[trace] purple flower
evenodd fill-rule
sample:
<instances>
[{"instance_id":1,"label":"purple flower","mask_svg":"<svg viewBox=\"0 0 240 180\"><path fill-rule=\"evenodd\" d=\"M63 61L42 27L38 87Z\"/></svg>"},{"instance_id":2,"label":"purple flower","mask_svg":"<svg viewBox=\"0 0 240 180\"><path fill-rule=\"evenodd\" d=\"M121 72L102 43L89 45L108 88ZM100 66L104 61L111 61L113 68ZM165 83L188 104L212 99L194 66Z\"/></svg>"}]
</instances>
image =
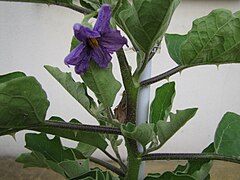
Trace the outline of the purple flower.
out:
<instances>
[{"instance_id":1,"label":"purple flower","mask_svg":"<svg viewBox=\"0 0 240 180\"><path fill-rule=\"evenodd\" d=\"M89 67L89 63L92 58L101 68L106 68L111 60L112 59L111 54L119 50L125 44L127 44L127 40L120 35L120 31L111 29L110 24L111 15L112 13L110 9L110 5L105 4L100 9L96 23L93 29L91 29L80 24L75 24L73 28L75 37L81 42L76 48L72 50L68 56L66 57L64 61L66 65L75 65L75 73L80 74L86 72Z\"/></svg>"}]
</instances>

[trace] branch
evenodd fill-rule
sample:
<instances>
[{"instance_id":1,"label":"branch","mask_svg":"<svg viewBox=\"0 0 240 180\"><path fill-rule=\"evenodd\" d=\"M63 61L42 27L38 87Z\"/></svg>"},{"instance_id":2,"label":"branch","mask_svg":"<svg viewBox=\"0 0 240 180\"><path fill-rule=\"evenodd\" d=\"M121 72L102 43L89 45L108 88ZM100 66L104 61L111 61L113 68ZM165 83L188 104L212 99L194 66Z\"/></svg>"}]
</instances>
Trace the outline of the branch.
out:
<instances>
[{"instance_id":1,"label":"branch","mask_svg":"<svg viewBox=\"0 0 240 180\"><path fill-rule=\"evenodd\" d=\"M109 153L105 150L102 150L103 154L104 152L106 156L107 156L114 161L118 163L119 163L118 159L117 159L114 157Z\"/></svg>"},{"instance_id":2,"label":"branch","mask_svg":"<svg viewBox=\"0 0 240 180\"><path fill-rule=\"evenodd\" d=\"M55 5L64 7L69 8L80 13L84 14L88 14L92 12L91 10L81 7L69 2L68 3L64 3L60 1L60 2L57 0L0 0L0 1L13 2L20 2L33 3L37 3L51 5Z\"/></svg>"},{"instance_id":3,"label":"branch","mask_svg":"<svg viewBox=\"0 0 240 180\"><path fill-rule=\"evenodd\" d=\"M120 50L116 52L117 55L120 68L123 82L126 92L131 91L131 87L134 86L133 78L131 72L130 66L129 65L125 54L123 50L124 49L120 49Z\"/></svg>"},{"instance_id":4,"label":"branch","mask_svg":"<svg viewBox=\"0 0 240 180\"><path fill-rule=\"evenodd\" d=\"M107 161L103 161L99 159L92 157L89 158L90 160L91 161L104 167L110 170L120 176L123 177L125 176L125 173L120 169L116 167L111 164L106 162Z\"/></svg>"},{"instance_id":5,"label":"branch","mask_svg":"<svg viewBox=\"0 0 240 180\"><path fill-rule=\"evenodd\" d=\"M118 163L124 172L127 172L127 167L122 160L120 155L118 151L116 151L113 149L115 153L115 154L119 161L118 162Z\"/></svg>"},{"instance_id":6,"label":"branch","mask_svg":"<svg viewBox=\"0 0 240 180\"><path fill-rule=\"evenodd\" d=\"M127 122L130 122L135 123L136 113L136 105L137 99L138 89L135 85L133 75L132 77L131 69L129 65L125 54L123 50L124 49L120 49L117 53L118 60L121 72L121 74L125 90L127 99Z\"/></svg>"},{"instance_id":7,"label":"branch","mask_svg":"<svg viewBox=\"0 0 240 180\"><path fill-rule=\"evenodd\" d=\"M59 122L48 120L47 122L46 120L42 126L51 127L59 128L64 129L73 130L86 131L98 133L105 133L112 134L121 135L121 130L119 128L115 128L102 126L88 125L65 122Z\"/></svg>"},{"instance_id":8,"label":"branch","mask_svg":"<svg viewBox=\"0 0 240 180\"><path fill-rule=\"evenodd\" d=\"M169 70L170 71L165 72L161 74L146 80L145 80L140 83L140 86L146 86L157 82L167 78L174 74L182 71L182 70L186 68L187 67L182 66L178 66L174 68Z\"/></svg>"},{"instance_id":9,"label":"branch","mask_svg":"<svg viewBox=\"0 0 240 180\"><path fill-rule=\"evenodd\" d=\"M153 160L192 160L196 161L205 160L215 160L226 161L240 164L240 157L227 156L219 154L215 154L199 153L151 153L153 154L149 154L142 156L142 161Z\"/></svg>"}]
</instances>

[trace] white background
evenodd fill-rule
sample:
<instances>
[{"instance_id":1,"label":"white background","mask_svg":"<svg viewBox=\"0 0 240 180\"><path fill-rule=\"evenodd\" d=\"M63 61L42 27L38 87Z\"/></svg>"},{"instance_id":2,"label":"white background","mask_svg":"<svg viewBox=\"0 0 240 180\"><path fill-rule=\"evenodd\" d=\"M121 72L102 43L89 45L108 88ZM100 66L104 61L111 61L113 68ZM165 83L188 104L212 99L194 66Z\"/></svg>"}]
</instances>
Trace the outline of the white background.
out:
<instances>
[{"instance_id":1,"label":"white background","mask_svg":"<svg viewBox=\"0 0 240 180\"><path fill-rule=\"evenodd\" d=\"M96 124L93 118L89 116L73 98L65 92L63 88L51 77L43 67L46 64L57 66L64 71L72 71L73 68L70 69L64 65L63 60L68 53L71 39L73 34L72 29L73 24L81 21L82 16L74 11L61 7L35 4L0 2L0 75L12 71L24 71L28 75L34 76L39 80L46 91L51 104L48 112L47 117L54 115L60 116L67 120L75 117L84 123ZM205 66L184 70L181 74L177 74L171 77L169 81L176 81L176 86L177 92L174 103L173 110L194 107L200 107L195 117L182 128L161 150L161 152L199 152L205 147L213 141L214 133L218 123L225 112L232 111L240 114L240 96L239 98L240 86L239 80L240 74L240 65L222 65L218 68L215 66ZM174 14L172 21L168 30L169 33L185 33L190 30L192 21L198 17L206 15L212 10L216 8L226 8L235 11L240 10L240 1L202 0L183 0ZM25 132L16 133L16 142L9 136L0 137L0 156L15 156L23 152L27 152L24 148L24 135ZM153 60L153 70L152 74L156 75L176 66L167 53L165 46L163 46L161 54L157 54ZM133 51L127 50L129 61L134 67L135 61L135 55ZM118 67L115 56L113 60L116 77L120 79ZM151 88L151 99L156 91L153 89L168 81L154 84ZM74 142L64 141L64 145L75 146ZM117 99L121 99L121 92L118 93ZM122 147L122 154L124 154L124 148Z\"/></svg>"}]
</instances>

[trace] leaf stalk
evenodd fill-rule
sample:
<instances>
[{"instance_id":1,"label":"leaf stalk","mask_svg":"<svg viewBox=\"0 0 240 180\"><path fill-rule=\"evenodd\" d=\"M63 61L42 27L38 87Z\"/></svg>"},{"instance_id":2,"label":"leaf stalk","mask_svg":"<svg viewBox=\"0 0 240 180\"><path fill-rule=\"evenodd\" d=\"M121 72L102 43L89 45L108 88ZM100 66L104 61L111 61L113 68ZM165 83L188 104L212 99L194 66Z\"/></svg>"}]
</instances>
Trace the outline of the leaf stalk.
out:
<instances>
[{"instance_id":1,"label":"leaf stalk","mask_svg":"<svg viewBox=\"0 0 240 180\"><path fill-rule=\"evenodd\" d=\"M186 68L185 66L181 66L181 65L176 67L172 69L170 69L170 70L163 73L154 77L148 79L141 82L140 81L140 86L145 86L155 83L164 79L166 79L175 74L182 71L182 70Z\"/></svg>"},{"instance_id":2,"label":"leaf stalk","mask_svg":"<svg viewBox=\"0 0 240 180\"><path fill-rule=\"evenodd\" d=\"M155 160L192 160L196 161L209 160L215 160L226 161L234 163L236 163L240 164L240 157L230 156L228 156L220 154L216 154L198 153L151 153L153 154L149 154L142 156L142 161Z\"/></svg>"}]
</instances>

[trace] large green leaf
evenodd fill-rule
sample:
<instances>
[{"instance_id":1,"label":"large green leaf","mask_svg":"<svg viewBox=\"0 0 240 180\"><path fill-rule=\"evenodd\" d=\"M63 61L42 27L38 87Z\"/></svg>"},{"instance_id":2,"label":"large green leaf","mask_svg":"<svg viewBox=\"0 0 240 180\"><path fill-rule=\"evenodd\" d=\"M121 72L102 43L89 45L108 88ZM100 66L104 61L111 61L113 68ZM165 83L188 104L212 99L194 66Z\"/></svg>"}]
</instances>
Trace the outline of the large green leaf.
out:
<instances>
[{"instance_id":1,"label":"large green leaf","mask_svg":"<svg viewBox=\"0 0 240 180\"><path fill-rule=\"evenodd\" d=\"M179 35L170 35L166 36L166 40L168 44L169 52L172 58L179 64L187 66L191 66L209 64L239 63L240 61L240 11L233 14L231 11L224 9L218 9L213 11L208 15L204 17L198 19L193 22L193 27L188 33L188 34L183 36ZM170 47L170 44L175 45Z\"/></svg>"},{"instance_id":2,"label":"large green leaf","mask_svg":"<svg viewBox=\"0 0 240 180\"><path fill-rule=\"evenodd\" d=\"M144 123L137 126L131 123L127 123L125 126L124 123L121 127L121 129L122 133L125 137L133 139L137 141L144 146L146 146L149 142L153 140L155 136L154 129L154 124L148 124Z\"/></svg>"},{"instance_id":3,"label":"large green leaf","mask_svg":"<svg viewBox=\"0 0 240 180\"><path fill-rule=\"evenodd\" d=\"M26 146L24 146L28 149L42 153L46 158L48 160L50 160L54 162L61 162L65 160L75 160L76 158L73 151L69 148L67 148L63 147L61 143L60 138L56 136L52 139L50 139L44 134L37 134L29 133L25 135Z\"/></svg>"},{"instance_id":4,"label":"large green leaf","mask_svg":"<svg viewBox=\"0 0 240 180\"><path fill-rule=\"evenodd\" d=\"M45 65L46 66L44 66L47 70L63 87L80 103L90 114L94 115L93 110L94 109L96 108L96 105L94 101L87 93L87 92L86 88L84 84L79 82L75 82L71 75L71 73L66 73L62 72L59 68Z\"/></svg>"},{"instance_id":5,"label":"large green leaf","mask_svg":"<svg viewBox=\"0 0 240 180\"><path fill-rule=\"evenodd\" d=\"M161 144L163 144L171 137L189 120L194 116L197 110L197 108L190 108L192 109L178 110L177 110L176 114L170 113L170 122L161 120L157 122L157 130L159 139Z\"/></svg>"},{"instance_id":6,"label":"large green leaf","mask_svg":"<svg viewBox=\"0 0 240 180\"><path fill-rule=\"evenodd\" d=\"M240 116L237 114L231 112L227 112L223 117L217 128L215 135L214 142L216 153L225 155L234 156L240 156Z\"/></svg>"},{"instance_id":7,"label":"large green leaf","mask_svg":"<svg viewBox=\"0 0 240 180\"><path fill-rule=\"evenodd\" d=\"M111 62L107 68L100 68L96 62L91 61L90 66L87 72L86 72L82 75L81 76L84 81L89 88L93 91L100 102L104 104L105 107L111 107L115 99L117 93L120 89L121 87L120 81L119 83L114 77L112 71L112 66Z\"/></svg>"},{"instance_id":8,"label":"large green leaf","mask_svg":"<svg viewBox=\"0 0 240 180\"><path fill-rule=\"evenodd\" d=\"M170 55L173 60L178 64L182 64L181 61L181 51L180 49L183 42L187 39L187 35L171 34L166 34L165 37L167 48Z\"/></svg>"},{"instance_id":9,"label":"large green leaf","mask_svg":"<svg viewBox=\"0 0 240 180\"><path fill-rule=\"evenodd\" d=\"M38 81L33 77L28 77L21 73L17 73L13 74L10 74L6 76L1 76L0 79L2 79L0 85L0 128L23 128L42 123L45 119L47 108L48 110L49 102L47 99L47 96L45 92L42 88Z\"/></svg>"},{"instance_id":10,"label":"large green leaf","mask_svg":"<svg viewBox=\"0 0 240 180\"><path fill-rule=\"evenodd\" d=\"M16 160L16 161L24 164L24 167L38 167L49 168L58 173L69 178L72 177L78 176L84 173L88 172L89 168L86 170L85 165L81 168L80 164L76 161L79 158L79 152L75 153L74 149L70 148L63 147L63 146L59 137L55 136L53 139L49 139L46 135L47 134L37 134L29 133L25 135L26 146L25 147L33 152L29 153L26 153L19 156ZM81 171L76 172L78 171L77 170L81 169ZM81 159L83 156L80 157Z\"/></svg>"},{"instance_id":11,"label":"large green leaf","mask_svg":"<svg viewBox=\"0 0 240 180\"><path fill-rule=\"evenodd\" d=\"M11 72L13 73L3 74L5 75L0 75L0 84L11 80L17 78L21 77L25 77L26 75L22 72Z\"/></svg>"},{"instance_id":12,"label":"large green leaf","mask_svg":"<svg viewBox=\"0 0 240 180\"><path fill-rule=\"evenodd\" d=\"M161 39L167 28L171 19L173 13L180 1L178 0L133 0L132 5L126 2L123 4L124 8L120 8L119 12L119 17L116 18L119 24L131 40L133 44L138 48L146 53L149 53L155 44L158 39Z\"/></svg>"},{"instance_id":13,"label":"large green leaf","mask_svg":"<svg viewBox=\"0 0 240 180\"><path fill-rule=\"evenodd\" d=\"M155 97L151 105L150 110L150 123L154 123L155 124L160 120L166 121L167 118L170 112L172 106L172 102L174 98L175 94L175 83L173 82L169 82L171 83L167 83L160 87L156 89Z\"/></svg>"},{"instance_id":14,"label":"large green leaf","mask_svg":"<svg viewBox=\"0 0 240 180\"><path fill-rule=\"evenodd\" d=\"M32 129L34 130L48 134L56 135L60 137L62 137L76 141L91 145L98 148L102 150L105 150L108 145L107 143L101 135L97 133L93 132L76 131L76 132L72 130L68 130L60 128L55 128L48 126L50 127L36 127ZM53 121L60 122L64 122L61 118L57 117L52 117L51 120ZM72 120L69 122L78 124L80 123L76 120Z\"/></svg>"}]
</instances>

